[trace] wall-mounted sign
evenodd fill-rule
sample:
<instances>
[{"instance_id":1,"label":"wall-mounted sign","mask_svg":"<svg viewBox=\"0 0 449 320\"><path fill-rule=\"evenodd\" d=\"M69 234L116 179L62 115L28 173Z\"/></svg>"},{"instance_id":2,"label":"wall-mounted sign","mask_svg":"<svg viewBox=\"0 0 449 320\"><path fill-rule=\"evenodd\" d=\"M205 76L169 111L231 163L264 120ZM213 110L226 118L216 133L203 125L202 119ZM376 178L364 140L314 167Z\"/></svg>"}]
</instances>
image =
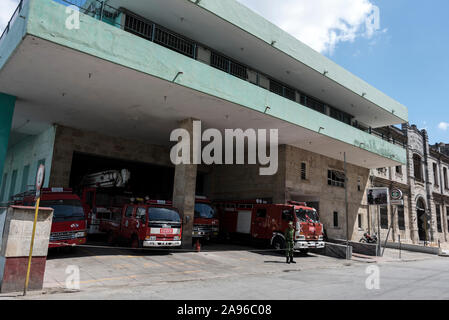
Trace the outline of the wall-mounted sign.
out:
<instances>
[{"instance_id":1,"label":"wall-mounted sign","mask_svg":"<svg viewBox=\"0 0 449 320\"><path fill-rule=\"evenodd\" d=\"M371 205L389 205L390 203L390 196L389 189L387 188L371 188L369 189L368 190L368 204Z\"/></svg>"}]
</instances>

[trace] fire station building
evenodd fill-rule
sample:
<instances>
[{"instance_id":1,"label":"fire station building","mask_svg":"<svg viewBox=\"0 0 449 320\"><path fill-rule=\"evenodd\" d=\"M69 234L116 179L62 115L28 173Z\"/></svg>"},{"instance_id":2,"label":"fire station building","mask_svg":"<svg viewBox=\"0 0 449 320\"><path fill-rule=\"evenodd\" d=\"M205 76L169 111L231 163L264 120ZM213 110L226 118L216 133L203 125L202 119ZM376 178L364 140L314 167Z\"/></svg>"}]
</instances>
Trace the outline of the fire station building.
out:
<instances>
[{"instance_id":1,"label":"fire station building","mask_svg":"<svg viewBox=\"0 0 449 320\"><path fill-rule=\"evenodd\" d=\"M212 199L229 200L264 198L279 203L291 200L305 201L318 209L329 237L345 238L347 222L355 240L362 236L357 221L359 215L367 216L366 188L369 184L370 169L405 166L407 162L407 151L403 144L380 135L376 129L408 122L408 112L405 107L234 0L132 0L86 1L80 9L78 26L75 13L62 4L49 0L22 0L0 40L0 170L0 203L33 185L38 164L46 165L45 186L75 187L83 175L100 170L128 168L131 172L134 191L157 198L172 199L185 217L192 216L195 194L206 195ZM276 175L260 176L258 165L173 165L170 159L170 132L182 127L191 132L194 120L201 120L203 128L230 129L279 129L279 165ZM344 157L347 161L349 221L345 220L345 190Z\"/></svg>"}]
</instances>

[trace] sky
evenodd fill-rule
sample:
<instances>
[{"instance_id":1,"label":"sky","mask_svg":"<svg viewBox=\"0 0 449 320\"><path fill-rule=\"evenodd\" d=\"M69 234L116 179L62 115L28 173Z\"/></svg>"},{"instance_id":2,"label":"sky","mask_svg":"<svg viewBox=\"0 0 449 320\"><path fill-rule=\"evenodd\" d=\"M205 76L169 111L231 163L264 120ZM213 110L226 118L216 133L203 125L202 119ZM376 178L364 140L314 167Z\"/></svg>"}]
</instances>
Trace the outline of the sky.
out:
<instances>
[{"instance_id":1,"label":"sky","mask_svg":"<svg viewBox=\"0 0 449 320\"><path fill-rule=\"evenodd\" d=\"M449 11L449 0L443 0L276 0L237 0L242 3L343 67L404 105L408 108L410 123L428 131L430 143L444 142L449 143L449 104L445 99L449 89L449 20L447 16ZM2 32L19 0L0 0L0 32Z\"/></svg>"}]
</instances>

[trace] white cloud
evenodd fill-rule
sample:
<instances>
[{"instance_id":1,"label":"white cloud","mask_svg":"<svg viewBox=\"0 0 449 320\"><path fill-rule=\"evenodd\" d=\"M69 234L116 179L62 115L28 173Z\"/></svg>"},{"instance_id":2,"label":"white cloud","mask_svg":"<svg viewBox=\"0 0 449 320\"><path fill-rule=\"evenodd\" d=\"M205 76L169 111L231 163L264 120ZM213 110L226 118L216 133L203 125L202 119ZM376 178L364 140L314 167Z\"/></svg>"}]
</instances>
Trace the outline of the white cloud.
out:
<instances>
[{"instance_id":1,"label":"white cloud","mask_svg":"<svg viewBox=\"0 0 449 320\"><path fill-rule=\"evenodd\" d=\"M339 42L352 42L359 37L371 38L377 34L385 33L388 29L380 30L380 13L378 8L369 0L283 0L275 2L271 0L237 0L263 16L311 47L317 51L324 53L332 53Z\"/></svg>"},{"instance_id":2,"label":"white cloud","mask_svg":"<svg viewBox=\"0 0 449 320\"><path fill-rule=\"evenodd\" d=\"M14 11L18 5L19 1L20 0L0 0L0 34L3 33L4 28L6 27Z\"/></svg>"},{"instance_id":3,"label":"white cloud","mask_svg":"<svg viewBox=\"0 0 449 320\"><path fill-rule=\"evenodd\" d=\"M447 131L449 128L449 123L445 122L440 122L442 123L439 123L438 127L440 130Z\"/></svg>"}]
</instances>

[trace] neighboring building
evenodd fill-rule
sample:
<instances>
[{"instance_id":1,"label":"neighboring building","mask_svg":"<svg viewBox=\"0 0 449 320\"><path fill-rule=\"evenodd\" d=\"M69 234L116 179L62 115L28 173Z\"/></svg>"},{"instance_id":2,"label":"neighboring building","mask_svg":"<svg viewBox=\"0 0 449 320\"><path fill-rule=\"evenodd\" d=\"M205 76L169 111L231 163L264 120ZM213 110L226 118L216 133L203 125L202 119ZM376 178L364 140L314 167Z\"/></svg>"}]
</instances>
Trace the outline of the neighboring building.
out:
<instances>
[{"instance_id":1,"label":"neighboring building","mask_svg":"<svg viewBox=\"0 0 449 320\"><path fill-rule=\"evenodd\" d=\"M437 144L435 144L435 145L431 147L441 153L445 154L445 155L449 156L449 144L441 143Z\"/></svg>"},{"instance_id":2,"label":"neighboring building","mask_svg":"<svg viewBox=\"0 0 449 320\"><path fill-rule=\"evenodd\" d=\"M407 145L407 166L398 166L373 170L372 177L373 186L380 187L398 188L404 193L404 206L393 206L381 208L381 237L385 240L389 226L393 226L389 238L392 241L398 241L400 235L402 241L418 244L443 242L448 241L449 225L449 179L448 175L449 165L449 156L443 153L441 148L434 146L429 146L428 136L426 130L420 130L414 125L403 125L401 130L394 128L383 128L394 133L393 138Z\"/></svg>"},{"instance_id":3,"label":"neighboring building","mask_svg":"<svg viewBox=\"0 0 449 320\"><path fill-rule=\"evenodd\" d=\"M367 220L366 190L372 168L403 166L403 176L407 177L407 151L403 143L375 130L408 122L408 112L405 107L291 36L234 0L182 1L172 0L133 1L129 0L89 1L83 6L79 28L74 28L64 6L51 0L24 0L0 40L0 90L1 118L0 142L1 202L32 184L38 164L45 163L47 168L45 186L76 187L83 175L96 170L126 167L134 172L134 188L155 197L172 198L185 217L192 217L195 193L203 193L214 199L270 198L274 203L301 199L317 207L330 237L345 238L347 225L353 238L360 238ZM174 166L169 160L171 132L179 126L193 132L193 119L201 120L204 128L231 129L279 129L279 170L274 176L260 176L257 165ZM345 186L347 182L349 197L349 222L345 217ZM193 219L185 219L185 235L191 234ZM344 182L344 155L347 159L348 181ZM407 183L398 177L397 183L402 187Z\"/></svg>"}]
</instances>

